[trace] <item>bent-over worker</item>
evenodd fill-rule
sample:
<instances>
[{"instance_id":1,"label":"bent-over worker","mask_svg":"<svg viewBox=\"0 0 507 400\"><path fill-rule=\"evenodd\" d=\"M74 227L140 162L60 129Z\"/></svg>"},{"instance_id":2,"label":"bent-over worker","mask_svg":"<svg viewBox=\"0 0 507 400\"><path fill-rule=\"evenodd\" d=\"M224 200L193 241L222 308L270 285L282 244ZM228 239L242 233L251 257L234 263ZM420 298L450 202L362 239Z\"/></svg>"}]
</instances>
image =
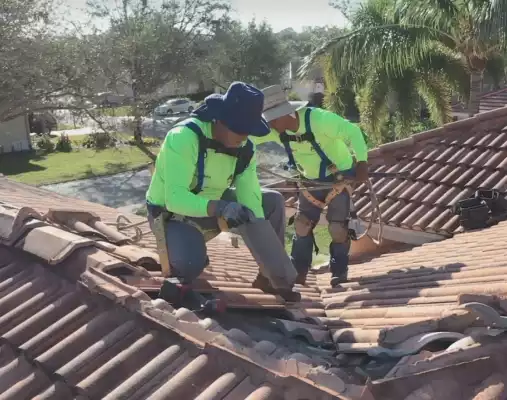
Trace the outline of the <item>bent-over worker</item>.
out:
<instances>
[{"instance_id":1,"label":"bent-over worker","mask_svg":"<svg viewBox=\"0 0 507 400\"><path fill-rule=\"evenodd\" d=\"M303 106L294 111L281 86L275 85L264 89L264 116L272 129L271 133L261 138L253 138L256 144L273 141L283 144L289 159L289 166L296 169L305 178L330 183L335 181L337 172L344 171L355 176L356 181L363 182L368 179L367 146L362 132L359 127L336 114L322 109ZM316 191L300 191L298 198L298 206L294 221L295 233L292 243L291 257L298 274L297 283L304 285L308 271L311 267L314 244L313 230L319 221L326 199L331 189ZM350 193L344 190L329 201L326 215L331 241L329 246L330 260L329 264L332 275L331 284L334 287L347 280L351 234L348 226L350 207Z\"/></svg>"},{"instance_id":2,"label":"bent-over worker","mask_svg":"<svg viewBox=\"0 0 507 400\"><path fill-rule=\"evenodd\" d=\"M215 94L207 97L202 105L195 110L192 117L178 124L168 132L156 161L155 168L147 195L148 218L153 229L154 220L162 212L166 212L165 236L171 275L188 284L197 278L209 263L205 244L220 233L219 219L226 221L229 229L233 229L256 218L267 218L283 244L285 233L285 216L284 199L279 193L271 191L261 191L256 169L255 147L247 136L261 137L271 132L268 124L262 117L264 95L261 91L245 83L235 82L229 88L225 95ZM252 286L267 292L279 294L289 301L298 301L301 295L290 288L274 289L267 278L259 273Z\"/></svg>"}]
</instances>

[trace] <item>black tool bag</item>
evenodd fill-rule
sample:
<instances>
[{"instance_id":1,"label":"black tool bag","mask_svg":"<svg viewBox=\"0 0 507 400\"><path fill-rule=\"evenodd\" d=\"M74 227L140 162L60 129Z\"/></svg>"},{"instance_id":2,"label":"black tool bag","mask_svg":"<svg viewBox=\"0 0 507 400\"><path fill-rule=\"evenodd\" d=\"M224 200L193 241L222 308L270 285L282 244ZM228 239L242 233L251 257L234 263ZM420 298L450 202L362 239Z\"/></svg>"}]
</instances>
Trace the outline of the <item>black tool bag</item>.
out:
<instances>
[{"instance_id":1,"label":"black tool bag","mask_svg":"<svg viewBox=\"0 0 507 400\"><path fill-rule=\"evenodd\" d=\"M494 190L478 190L470 198L459 201L454 208L453 211L459 218L461 226L466 230L482 229L498 223L500 221L507 219L507 200L504 193Z\"/></svg>"}]
</instances>

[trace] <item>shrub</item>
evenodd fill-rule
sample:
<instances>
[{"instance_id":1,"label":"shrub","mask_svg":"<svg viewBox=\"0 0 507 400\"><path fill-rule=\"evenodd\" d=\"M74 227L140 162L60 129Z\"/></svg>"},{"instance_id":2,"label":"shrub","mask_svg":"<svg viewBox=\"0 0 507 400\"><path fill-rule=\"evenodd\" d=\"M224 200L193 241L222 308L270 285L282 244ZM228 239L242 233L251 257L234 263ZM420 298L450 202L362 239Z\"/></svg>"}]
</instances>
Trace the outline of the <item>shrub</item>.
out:
<instances>
[{"instance_id":1,"label":"shrub","mask_svg":"<svg viewBox=\"0 0 507 400\"><path fill-rule=\"evenodd\" d=\"M112 135L106 132L98 132L90 134L86 137L82 144L86 148L105 149L109 147L114 147L117 141Z\"/></svg>"},{"instance_id":2,"label":"shrub","mask_svg":"<svg viewBox=\"0 0 507 400\"><path fill-rule=\"evenodd\" d=\"M143 144L147 146L158 146L160 145L160 141L158 138L154 138L148 137L146 138L142 138ZM137 144L134 138L135 137L129 137L128 141L127 142L128 145L134 146Z\"/></svg>"},{"instance_id":3,"label":"shrub","mask_svg":"<svg viewBox=\"0 0 507 400\"><path fill-rule=\"evenodd\" d=\"M41 137L37 139L36 145L38 149L46 153L50 153L54 151L55 149L55 145L51 140L51 139L49 135L42 135Z\"/></svg>"},{"instance_id":4,"label":"shrub","mask_svg":"<svg viewBox=\"0 0 507 400\"><path fill-rule=\"evenodd\" d=\"M61 134L56 144L56 151L61 152L71 152L72 150L72 143L68 135L66 134Z\"/></svg>"}]
</instances>

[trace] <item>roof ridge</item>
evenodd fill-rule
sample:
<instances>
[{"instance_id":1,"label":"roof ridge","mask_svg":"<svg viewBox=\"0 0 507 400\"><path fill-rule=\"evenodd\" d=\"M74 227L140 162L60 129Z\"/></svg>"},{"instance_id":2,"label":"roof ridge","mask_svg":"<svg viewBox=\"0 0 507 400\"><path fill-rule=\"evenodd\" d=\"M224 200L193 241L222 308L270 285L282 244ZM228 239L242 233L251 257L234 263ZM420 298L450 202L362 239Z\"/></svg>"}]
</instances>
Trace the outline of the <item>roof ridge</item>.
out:
<instances>
[{"instance_id":1,"label":"roof ridge","mask_svg":"<svg viewBox=\"0 0 507 400\"><path fill-rule=\"evenodd\" d=\"M463 133L459 131L465 128L469 130L477 130L477 125L493 121L500 125L504 124L507 125L507 104L506 106L482 113L477 114L473 117L448 123L436 128L414 134L409 137L381 145L373 149L368 152L368 159L380 158L392 151L411 147L420 142L438 138L443 139L452 134Z\"/></svg>"}]
</instances>

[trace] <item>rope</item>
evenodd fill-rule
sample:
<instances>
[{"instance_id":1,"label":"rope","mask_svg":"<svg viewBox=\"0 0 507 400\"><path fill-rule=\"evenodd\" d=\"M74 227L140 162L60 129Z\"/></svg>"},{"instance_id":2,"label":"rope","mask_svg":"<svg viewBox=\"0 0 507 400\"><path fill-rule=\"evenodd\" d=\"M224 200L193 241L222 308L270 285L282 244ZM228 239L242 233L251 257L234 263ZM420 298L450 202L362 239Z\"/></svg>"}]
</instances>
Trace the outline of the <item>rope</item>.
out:
<instances>
[{"instance_id":1,"label":"rope","mask_svg":"<svg viewBox=\"0 0 507 400\"><path fill-rule=\"evenodd\" d=\"M353 182L347 179L343 179L339 182L334 184L324 184L299 177L288 177L272 171L264 167L257 166L262 171L289 182L293 182L297 184L298 188L287 188L263 187L282 192L302 192L308 200L320 208L325 216L327 207L334 197L344 190L348 191L351 197L353 190L351 185ZM382 214L379 205L378 199L370 179L366 183L370 197L371 209L371 216L366 229L361 235L357 237L357 241L366 236L367 236L378 246L382 243L384 224L382 220ZM314 198L309 192L324 189L331 189L324 202L320 202ZM369 234L376 220L379 226L377 239ZM285 204L287 208L297 209L293 201ZM308 187L303 184L309 182L313 187Z\"/></svg>"},{"instance_id":2,"label":"rope","mask_svg":"<svg viewBox=\"0 0 507 400\"><path fill-rule=\"evenodd\" d=\"M142 221L134 223L132 223L124 214L119 214L115 222L105 222L106 225L113 226L120 232L126 230L130 229L134 229L135 233L134 236L130 236L129 238L133 243L137 243L142 240L143 236L152 232L151 229L143 232L139 227L141 225L146 223L146 221Z\"/></svg>"}]
</instances>

